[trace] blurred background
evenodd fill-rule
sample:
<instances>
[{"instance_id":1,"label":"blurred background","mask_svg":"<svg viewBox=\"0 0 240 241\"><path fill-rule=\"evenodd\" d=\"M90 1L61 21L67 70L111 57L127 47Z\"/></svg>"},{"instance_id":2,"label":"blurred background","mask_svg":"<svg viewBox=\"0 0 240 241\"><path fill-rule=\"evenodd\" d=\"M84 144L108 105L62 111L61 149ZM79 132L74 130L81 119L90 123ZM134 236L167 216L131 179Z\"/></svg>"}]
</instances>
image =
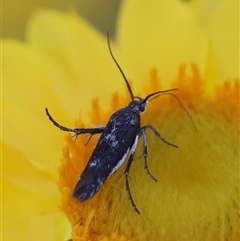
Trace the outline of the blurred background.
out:
<instances>
[{"instance_id":1,"label":"blurred background","mask_svg":"<svg viewBox=\"0 0 240 241\"><path fill-rule=\"evenodd\" d=\"M46 8L55 9L63 11L73 10L86 19L93 25L98 29L104 33L108 30L114 35L115 31L115 27L117 16L118 10L121 4L121 0L6 0L2 2L2 38L15 38L21 40L25 40L25 28L29 18L34 11L40 8Z\"/></svg>"}]
</instances>

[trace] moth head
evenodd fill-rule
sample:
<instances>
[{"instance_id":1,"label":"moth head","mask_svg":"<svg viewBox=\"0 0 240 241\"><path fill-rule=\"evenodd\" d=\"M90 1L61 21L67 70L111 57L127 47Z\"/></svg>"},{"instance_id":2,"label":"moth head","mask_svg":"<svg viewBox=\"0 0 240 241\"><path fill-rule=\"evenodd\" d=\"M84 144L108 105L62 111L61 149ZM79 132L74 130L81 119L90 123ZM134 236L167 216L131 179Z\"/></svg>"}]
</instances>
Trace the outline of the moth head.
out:
<instances>
[{"instance_id":1,"label":"moth head","mask_svg":"<svg viewBox=\"0 0 240 241\"><path fill-rule=\"evenodd\" d=\"M134 97L134 99L129 103L128 107L139 113L144 113L146 110L147 101L144 101L146 100L140 97Z\"/></svg>"},{"instance_id":2,"label":"moth head","mask_svg":"<svg viewBox=\"0 0 240 241\"><path fill-rule=\"evenodd\" d=\"M151 94L150 94L144 98L139 97L135 96L133 97L131 102L129 103L128 107L139 113L143 113L147 110L146 109L148 102L149 102L158 97L171 91L178 90L176 89L169 89L171 90L159 91L155 92Z\"/></svg>"}]
</instances>

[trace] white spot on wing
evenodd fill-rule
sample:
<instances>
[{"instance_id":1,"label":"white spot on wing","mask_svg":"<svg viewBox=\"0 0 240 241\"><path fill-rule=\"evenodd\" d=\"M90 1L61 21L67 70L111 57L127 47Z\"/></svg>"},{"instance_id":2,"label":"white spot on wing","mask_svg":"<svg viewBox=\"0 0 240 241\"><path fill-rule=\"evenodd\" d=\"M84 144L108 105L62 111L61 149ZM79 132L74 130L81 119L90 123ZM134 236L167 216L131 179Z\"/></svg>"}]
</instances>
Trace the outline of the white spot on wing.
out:
<instances>
[{"instance_id":1,"label":"white spot on wing","mask_svg":"<svg viewBox=\"0 0 240 241\"><path fill-rule=\"evenodd\" d=\"M118 141L114 141L112 144L112 146L113 148L117 146L118 145Z\"/></svg>"},{"instance_id":2,"label":"white spot on wing","mask_svg":"<svg viewBox=\"0 0 240 241\"><path fill-rule=\"evenodd\" d=\"M135 125L136 123L136 121L135 120L131 120L130 123L131 125Z\"/></svg>"},{"instance_id":3,"label":"white spot on wing","mask_svg":"<svg viewBox=\"0 0 240 241\"><path fill-rule=\"evenodd\" d=\"M129 147L127 151L122 158L113 169L111 173L108 175L110 176L118 170L124 162L129 152Z\"/></svg>"},{"instance_id":4,"label":"white spot on wing","mask_svg":"<svg viewBox=\"0 0 240 241\"><path fill-rule=\"evenodd\" d=\"M96 161L94 162L89 162L89 164L87 164L91 167L93 167L97 165Z\"/></svg>"},{"instance_id":5,"label":"white spot on wing","mask_svg":"<svg viewBox=\"0 0 240 241\"><path fill-rule=\"evenodd\" d=\"M130 148L128 148L126 152L122 158L113 169L111 173L108 175L110 176L114 173L119 169L126 159L128 155ZM138 142L139 135L137 135L134 141L134 145L133 143L131 150L131 154L133 154L135 152Z\"/></svg>"},{"instance_id":6,"label":"white spot on wing","mask_svg":"<svg viewBox=\"0 0 240 241\"><path fill-rule=\"evenodd\" d=\"M101 178L98 178L97 181L100 187L101 185L102 187L103 182Z\"/></svg>"},{"instance_id":7,"label":"white spot on wing","mask_svg":"<svg viewBox=\"0 0 240 241\"><path fill-rule=\"evenodd\" d=\"M134 141L134 143L131 149L131 154L133 154L135 152L138 142L139 135L137 135Z\"/></svg>"},{"instance_id":8,"label":"white spot on wing","mask_svg":"<svg viewBox=\"0 0 240 241\"><path fill-rule=\"evenodd\" d=\"M115 134L110 134L112 133L108 134L107 134L105 138L107 140L111 141L115 141L116 137Z\"/></svg>"}]
</instances>

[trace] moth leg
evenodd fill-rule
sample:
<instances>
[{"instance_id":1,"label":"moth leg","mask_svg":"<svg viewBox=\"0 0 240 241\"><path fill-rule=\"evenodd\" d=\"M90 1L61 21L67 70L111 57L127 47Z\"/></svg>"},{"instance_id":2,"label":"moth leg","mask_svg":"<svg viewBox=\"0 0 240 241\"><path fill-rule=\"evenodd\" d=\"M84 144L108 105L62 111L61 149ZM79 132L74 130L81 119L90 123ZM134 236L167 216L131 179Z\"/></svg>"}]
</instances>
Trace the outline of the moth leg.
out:
<instances>
[{"instance_id":1,"label":"moth leg","mask_svg":"<svg viewBox=\"0 0 240 241\"><path fill-rule=\"evenodd\" d=\"M172 146L173 147L178 148L178 146L167 141L163 138L155 128L150 125L145 125L147 126L144 126L140 129L145 131L147 129L153 130L152 131L155 135L156 136L160 139L165 143L168 145Z\"/></svg>"},{"instance_id":2,"label":"moth leg","mask_svg":"<svg viewBox=\"0 0 240 241\"><path fill-rule=\"evenodd\" d=\"M95 128L90 129L93 130L97 130L95 129L101 130L102 128L102 131L101 132L93 133L87 133L87 137L88 135L86 142L85 141L85 146L87 146L87 145L91 139L94 134L100 134L104 131L105 127L97 127ZM77 133L76 139L79 134L82 134L80 133L78 134ZM74 136L76 135L75 133Z\"/></svg>"},{"instance_id":3,"label":"moth leg","mask_svg":"<svg viewBox=\"0 0 240 241\"><path fill-rule=\"evenodd\" d=\"M138 141L138 136L139 138L138 134L135 139L134 143L130 152L130 155L128 161L127 166L124 173L125 174L126 188L128 195L130 201L135 211L139 214L140 214L139 210L138 210L136 205L131 194L129 183L128 181L130 168L132 163L133 159L136 149L136 148Z\"/></svg>"},{"instance_id":4,"label":"moth leg","mask_svg":"<svg viewBox=\"0 0 240 241\"><path fill-rule=\"evenodd\" d=\"M92 134L87 134L87 139L85 143L85 146L87 146L87 145L91 139L92 138Z\"/></svg>"},{"instance_id":5,"label":"moth leg","mask_svg":"<svg viewBox=\"0 0 240 241\"><path fill-rule=\"evenodd\" d=\"M104 131L105 127L87 128L71 128L65 127L61 125L53 119L53 118L50 114L47 108L45 108L46 113L50 121L57 127L63 131L69 132L73 132L74 134L73 136L75 141L77 139L78 135L83 134L88 134L90 135L87 140L85 144L86 146L90 140L92 136L93 135L102 133Z\"/></svg>"},{"instance_id":6,"label":"moth leg","mask_svg":"<svg viewBox=\"0 0 240 241\"><path fill-rule=\"evenodd\" d=\"M147 136L145 130L146 129L141 129L141 133L143 137L143 149L144 163L144 167L148 176L153 180L157 182L157 180L150 172L148 166L147 159L148 155L147 144Z\"/></svg>"}]
</instances>

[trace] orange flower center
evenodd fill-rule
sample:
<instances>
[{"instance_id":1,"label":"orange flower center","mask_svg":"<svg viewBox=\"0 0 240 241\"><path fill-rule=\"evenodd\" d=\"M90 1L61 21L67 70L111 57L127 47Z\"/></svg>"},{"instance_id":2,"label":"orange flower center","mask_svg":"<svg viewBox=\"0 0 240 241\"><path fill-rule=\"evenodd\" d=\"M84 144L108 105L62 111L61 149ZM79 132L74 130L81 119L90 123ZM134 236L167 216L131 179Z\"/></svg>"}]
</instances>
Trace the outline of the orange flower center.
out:
<instances>
[{"instance_id":1,"label":"orange flower center","mask_svg":"<svg viewBox=\"0 0 240 241\"><path fill-rule=\"evenodd\" d=\"M142 142L140 141L130 172L130 187L132 195L141 215L137 214L132 207L125 189L124 176L125 164L105 182L99 192L91 199L83 203L79 203L72 198L72 192L91 155L99 137L93 137L86 147L87 136L80 135L75 143L70 134L66 136L67 147L64 148L62 163L59 169L59 180L58 185L62 195L62 208L73 227L73 240L98 240L104 238L103 240L160 240L207 240L234 240L238 239L239 217L239 194L238 190L239 162L238 126L239 122L237 115L239 108L239 80L225 82L223 86L218 86L212 96L205 96L205 84L198 72L197 67L193 64L191 77L186 76L184 66L180 67L179 75L172 87L180 89L175 93L190 113L197 127L197 133L194 129L188 117L176 99L170 96L158 98L149 103L146 114L142 118L142 125L150 124L156 128L166 140L178 146L178 149L166 145L151 133L147 133L148 137L148 163L151 173L157 178L158 182L152 181L145 172L142 157ZM99 106L98 100L93 100L90 119L101 126L106 124L111 114L128 104L129 94L124 97L114 93L112 97L112 102L108 112ZM160 90L160 81L155 70L152 70L149 79L142 95L143 97L150 93Z\"/></svg>"}]
</instances>

